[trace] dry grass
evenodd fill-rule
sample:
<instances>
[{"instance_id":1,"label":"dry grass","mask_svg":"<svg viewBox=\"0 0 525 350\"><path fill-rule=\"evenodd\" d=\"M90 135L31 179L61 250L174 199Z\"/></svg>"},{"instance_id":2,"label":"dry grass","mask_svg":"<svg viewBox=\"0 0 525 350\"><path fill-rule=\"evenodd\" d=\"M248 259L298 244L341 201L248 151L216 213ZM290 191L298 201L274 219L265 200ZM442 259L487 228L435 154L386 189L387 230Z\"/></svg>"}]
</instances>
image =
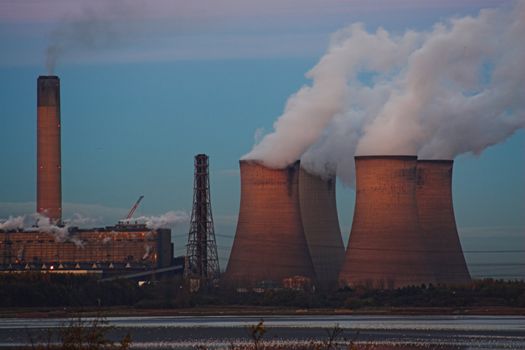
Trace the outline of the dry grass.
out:
<instances>
[{"instance_id":1,"label":"dry grass","mask_svg":"<svg viewBox=\"0 0 525 350\"><path fill-rule=\"evenodd\" d=\"M34 339L29 333L30 346L23 348L24 350L28 349L35 350L129 350L131 343L131 336L128 334L118 342L114 342L108 339L107 334L113 329L102 317L97 317L90 321L85 321L80 318L71 321L66 325L60 328L55 332L49 330L43 339Z\"/></svg>"}]
</instances>

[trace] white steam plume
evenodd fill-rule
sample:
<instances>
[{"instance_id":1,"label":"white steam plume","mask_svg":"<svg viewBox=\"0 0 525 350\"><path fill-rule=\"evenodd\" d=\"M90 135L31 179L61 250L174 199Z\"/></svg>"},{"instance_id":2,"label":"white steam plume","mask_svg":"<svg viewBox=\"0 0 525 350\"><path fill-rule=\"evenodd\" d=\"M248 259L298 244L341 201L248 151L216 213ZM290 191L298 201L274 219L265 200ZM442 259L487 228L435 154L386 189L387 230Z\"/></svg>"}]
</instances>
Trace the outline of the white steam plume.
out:
<instances>
[{"instance_id":1,"label":"white steam plume","mask_svg":"<svg viewBox=\"0 0 525 350\"><path fill-rule=\"evenodd\" d=\"M337 174L348 186L354 183L354 155L377 154L389 155L416 154L423 158L440 158L451 159L462 153L480 153L488 146L501 142L525 125L525 48L521 42L525 34L525 3L517 3L502 8L482 10L476 17L455 18L436 25L428 32L407 31L401 35L392 34L380 28L374 33L367 32L361 24L354 24L334 34L329 50L308 75L314 79L312 87L304 87L289 99L285 112L275 123L275 131L266 136L244 159L257 159L270 166L282 167L300 157L304 168L321 176Z\"/></svg>"},{"instance_id":2,"label":"white steam plume","mask_svg":"<svg viewBox=\"0 0 525 350\"><path fill-rule=\"evenodd\" d=\"M71 219L65 219L63 220L67 227L68 226L91 226L91 227L97 224L101 221L101 218L97 218L97 219L84 216L84 215L78 213L74 213Z\"/></svg>"},{"instance_id":3,"label":"white steam plume","mask_svg":"<svg viewBox=\"0 0 525 350\"><path fill-rule=\"evenodd\" d=\"M52 223L49 218L38 213L30 215L24 215L15 217L11 216L6 220L0 220L0 230L8 231L9 230L24 230L28 232L42 232L52 234L57 242L64 242L66 241L71 242L80 247L83 247L84 243L79 239L69 234L69 228L72 226L91 224L97 221L97 220L85 217L80 214L74 213L73 218L63 221L67 224L63 226L59 226Z\"/></svg>"},{"instance_id":4,"label":"white steam plume","mask_svg":"<svg viewBox=\"0 0 525 350\"><path fill-rule=\"evenodd\" d=\"M358 154L417 154L424 158L453 158L459 154L467 152L479 153L489 146L500 142L525 125L525 47L522 43L525 32L525 3L518 3L511 9L482 10L478 16L454 19L445 24L437 24L424 40L423 44L406 57L406 66L392 79L390 96L373 122L365 128L365 133L356 149Z\"/></svg>"},{"instance_id":5,"label":"white steam plume","mask_svg":"<svg viewBox=\"0 0 525 350\"><path fill-rule=\"evenodd\" d=\"M12 217L14 216L9 216L9 218L5 220L0 220L0 230L12 230L23 229L24 226L25 216L20 216Z\"/></svg>"},{"instance_id":6,"label":"white steam plume","mask_svg":"<svg viewBox=\"0 0 525 350\"><path fill-rule=\"evenodd\" d=\"M189 222L189 218L188 214L182 211L170 211L166 213L159 216L141 216L136 218L132 218L128 220L124 220L124 222L135 222L144 223L148 229L170 228L180 224Z\"/></svg>"},{"instance_id":7,"label":"white steam plume","mask_svg":"<svg viewBox=\"0 0 525 350\"><path fill-rule=\"evenodd\" d=\"M84 242L70 233L69 231L71 227L96 223L98 220L82 216L81 214L75 213L71 219L64 219L65 226L60 226L53 224L49 218L38 213L27 216L19 216L15 217L11 216L4 220L0 219L0 230L8 231L9 230L24 230L28 232L43 232L52 234L57 242L71 242L80 247L84 247ZM182 223L186 223L190 220L188 214L182 211L170 211L159 216L142 216L123 221L126 222L135 222L144 223L148 229L170 228ZM112 239L105 236L103 243L106 244Z\"/></svg>"},{"instance_id":8,"label":"white steam plume","mask_svg":"<svg viewBox=\"0 0 525 350\"><path fill-rule=\"evenodd\" d=\"M144 260L148 259L148 258L151 254L151 253L153 250L151 245L145 245L145 252L143 256L142 255L142 260Z\"/></svg>"},{"instance_id":9,"label":"white steam plume","mask_svg":"<svg viewBox=\"0 0 525 350\"><path fill-rule=\"evenodd\" d=\"M283 168L299 159L308 147L316 142L327 125L336 115L343 112L350 92L348 82L357 78L357 74L362 65L367 65L372 69L387 69L398 62L404 56L398 51L401 47L408 52L415 44L414 39L409 34L399 43L394 43L389 37L387 32L381 29L375 34L370 34L363 30L362 25L357 24L334 35L328 51L314 68L305 75L313 80L312 86L304 86L288 99L284 112L274 124L274 131L266 136L246 155L242 159L258 160L267 166L277 168Z\"/></svg>"},{"instance_id":10,"label":"white steam plume","mask_svg":"<svg viewBox=\"0 0 525 350\"><path fill-rule=\"evenodd\" d=\"M37 213L32 216L36 221L36 225L25 230L28 230L26 231L43 232L52 234L57 242L70 242L74 243L78 247L84 247L84 242L76 237L69 234L70 225L60 226L54 225L49 218L38 213Z\"/></svg>"}]
</instances>

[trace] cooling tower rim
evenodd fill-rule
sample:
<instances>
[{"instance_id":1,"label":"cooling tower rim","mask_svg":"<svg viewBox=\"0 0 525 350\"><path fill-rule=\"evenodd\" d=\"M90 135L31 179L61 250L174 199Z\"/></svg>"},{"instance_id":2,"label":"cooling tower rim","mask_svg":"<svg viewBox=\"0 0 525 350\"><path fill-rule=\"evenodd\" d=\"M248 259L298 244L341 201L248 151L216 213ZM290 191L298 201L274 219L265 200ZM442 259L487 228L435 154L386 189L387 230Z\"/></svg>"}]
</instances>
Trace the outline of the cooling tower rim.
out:
<instances>
[{"instance_id":1,"label":"cooling tower rim","mask_svg":"<svg viewBox=\"0 0 525 350\"><path fill-rule=\"evenodd\" d=\"M454 162L454 160L452 159L418 159L417 162L420 163L439 163L450 164Z\"/></svg>"},{"instance_id":2,"label":"cooling tower rim","mask_svg":"<svg viewBox=\"0 0 525 350\"><path fill-rule=\"evenodd\" d=\"M40 75L38 78L38 80L60 80L58 76L56 75Z\"/></svg>"},{"instance_id":3,"label":"cooling tower rim","mask_svg":"<svg viewBox=\"0 0 525 350\"><path fill-rule=\"evenodd\" d=\"M382 159L387 160L417 160L417 156L415 155L362 155L360 156L354 156L355 161L356 160L378 160Z\"/></svg>"},{"instance_id":4,"label":"cooling tower rim","mask_svg":"<svg viewBox=\"0 0 525 350\"><path fill-rule=\"evenodd\" d=\"M336 175L334 174L326 174L320 175L310 171L303 167L302 163L299 170L311 176L317 177L322 179L326 181L327 180L334 180L336 179Z\"/></svg>"},{"instance_id":5,"label":"cooling tower rim","mask_svg":"<svg viewBox=\"0 0 525 350\"><path fill-rule=\"evenodd\" d=\"M242 164L247 164L260 166L268 169L277 170L284 170L290 168L298 167L300 164L300 160L296 160L295 162L291 163L285 167L284 168L274 167L269 166L263 163L265 162L261 160L251 159L240 159L239 162L240 166L244 165Z\"/></svg>"}]
</instances>

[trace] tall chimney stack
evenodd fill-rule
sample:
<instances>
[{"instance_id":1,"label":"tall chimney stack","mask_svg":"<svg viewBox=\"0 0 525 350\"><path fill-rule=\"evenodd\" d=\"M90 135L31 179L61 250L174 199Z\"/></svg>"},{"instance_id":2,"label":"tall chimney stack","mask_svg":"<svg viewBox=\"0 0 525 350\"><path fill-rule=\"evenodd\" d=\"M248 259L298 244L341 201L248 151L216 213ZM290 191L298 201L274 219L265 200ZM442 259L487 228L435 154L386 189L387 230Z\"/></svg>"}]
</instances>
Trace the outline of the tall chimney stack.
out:
<instances>
[{"instance_id":1,"label":"tall chimney stack","mask_svg":"<svg viewBox=\"0 0 525 350\"><path fill-rule=\"evenodd\" d=\"M430 262L436 274L437 283L451 285L469 283L471 279L465 261L457 231L453 207L452 194L452 180L453 160L417 160L417 183L416 192L419 222L428 244Z\"/></svg>"},{"instance_id":2,"label":"tall chimney stack","mask_svg":"<svg viewBox=\"0 0 525 350\"><path fill-rule=\"evenodd\" d=\"M285 278L297 276L307 277L314 283L315 274L304 234L300 211L298 182L299 178L299 161L284 169L273 169L266 167L255 161L248 161L240 160L241 180L241 192L240 209L235 237L224 279L228 284L247 287L255 286L263 282L271 282L280 285Z\"/></svg>"},{"instance_id":3,"label":"tall chimney stack","mask_svg":"<svg viewBox=\"0 0 525 350\"><path fill-rule=\"evenodd\" d=\"M416 174L417 156L356 156L355 160L356 170L356 202L352 227L345 259L339 278L341 285L363 285L378 288L395 288L412 285L435 283L434 273L431 269L427 255L427 246L418 223L416 195Z\"/></svg>"},{"instance_id":4,"label":"tall chimney stack","mask_svg":"<svg viewBox=\"0 0 525 350\"><path fill-rule=\"evenodd\" d=\"M58 76L39 76L37 82L37 208L37 212L49 218L52 223L60 223L62 218L61 195L61 154L60 111L60 82Z\"/></svg>"}]
</instances>

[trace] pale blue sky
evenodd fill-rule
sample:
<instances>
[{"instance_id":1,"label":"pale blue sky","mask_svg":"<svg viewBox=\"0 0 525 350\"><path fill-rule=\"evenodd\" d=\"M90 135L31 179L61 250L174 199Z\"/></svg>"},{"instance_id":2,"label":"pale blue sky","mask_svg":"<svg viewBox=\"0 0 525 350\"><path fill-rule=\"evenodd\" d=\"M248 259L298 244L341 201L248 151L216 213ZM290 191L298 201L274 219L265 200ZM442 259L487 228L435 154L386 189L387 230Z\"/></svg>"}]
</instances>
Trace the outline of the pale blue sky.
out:
<instances>
[{"instance_id":1,"label":"pale blue sky","mask_svg":"<svg viewBox=\"0 0 525 350\"><path fill-rule=\"evenodd\" d=\"M140 194L146 196L138 211L139 215L161 214L169 210L190 210L192 197L193 155L206 152L210 157L213 210L219 242L221 263L224 268L235 229L239 198L238 159L252 148L256 128L271 130L273 121L280 115L288 97L307 81L304 75L317 61L327 47L330 33L355 21L363 22L373 31L378 25L399 33L408 28L430 29L434 22L449 16L475 15L482 7L498 5L501 1L313 1L226 1L220 6L214 1L196 1L191 7L184 1L157 1L146 7L142 1L119 1L109 8L105 1L22 1L0 0L0 119L1 123L0 154L3 166L0 190L0 217L33 212L35 199L36 77L45 73L45 49L56 36L65 40L67 51L56 67L62 85L62 139L63 197L66 216L76 212L98 219L102 224L111 224L124 214ZM523 249L525 245L525 164L524 159L525 133L521 130L502 144L491 147L479 156L465 155L455 159L454 194L456 216L464 249L470 251ZM500 254L466 253L472 272L482 274L523 274L524 266L488 268L484 263L496 259L498 263L525 263L524 253ZM89 38L96 38L93 45L78 44L62 32L75 28L77 19L86 15L106 29L88 33ZM352 189L338 186L338 204L345 244L351 227L354 193ZM183 254L187 227L174 228L175 253Z\"/></svg>"}]
</instances>

